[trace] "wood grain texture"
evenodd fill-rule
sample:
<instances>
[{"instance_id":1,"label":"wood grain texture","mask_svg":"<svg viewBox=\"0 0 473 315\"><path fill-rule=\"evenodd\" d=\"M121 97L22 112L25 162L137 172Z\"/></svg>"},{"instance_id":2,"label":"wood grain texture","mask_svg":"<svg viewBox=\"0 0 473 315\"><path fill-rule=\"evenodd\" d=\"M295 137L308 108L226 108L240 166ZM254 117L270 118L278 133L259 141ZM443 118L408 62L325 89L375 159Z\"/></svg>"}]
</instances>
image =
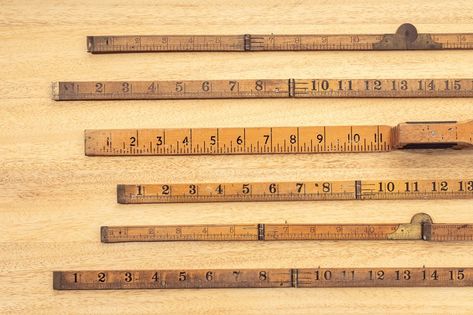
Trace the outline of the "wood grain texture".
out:
<instances>
[{"instance_id":1,"label":"wood grain texture","mask_svg":"<svg viewBox=\"0 0 473 315\"><path fill-rule=\"evenodd\" d=\"M417 212L428 212L436 222L473 222L472 200L414 201L371 201L126 205L116 204L116 183L324 180L442 177L473 178L472 151L398 151L390 153L264 156L148 157L84 157L83 130L113 128L224 127L270 125L275 126L357 124L396 124L401 121L454 120L473 118L472 99L293 99L226 100L54 102L51 98L50 82L74 80L155 80L300 77L370 78L395 77L471 77L473 51L354 52L198 53L91 55L86 52L86 35L115 34L356 33L391 32L403 22L414 22L420 32L473 32L473 3L469 1L305 1L150 1L116 2L104 0L62 3L57 1L2 1L0 13L0 225L0 313L197 314L286 314L290 313L351 314L382 313L391 314L471 314L473 310L473 288L288 289L194 290L181 291L55 292L52 288L52 271L72 269L111 269L244 268L282 268L403 266L472 266L473 254L470 243L393 242L268 242L128 244L100 244L100 225L180 224L265 222L270 223L323 223L402 222ZM52 144L62 147L61 153L52 149Z\"/></svg>"}]
</instances>

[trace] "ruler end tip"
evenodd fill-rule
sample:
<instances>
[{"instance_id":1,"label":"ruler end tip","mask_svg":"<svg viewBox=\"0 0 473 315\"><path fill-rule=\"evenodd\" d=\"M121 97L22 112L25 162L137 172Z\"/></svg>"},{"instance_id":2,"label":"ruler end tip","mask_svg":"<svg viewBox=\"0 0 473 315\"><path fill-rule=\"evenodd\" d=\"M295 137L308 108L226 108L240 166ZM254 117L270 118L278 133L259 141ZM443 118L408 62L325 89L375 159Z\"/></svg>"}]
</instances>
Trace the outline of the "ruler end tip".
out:
<instances>
[{"instance_id":1,"label":"ruler end tip","mask_svg":"<svg viewBox=\"0 0 473 315\"><path fill-rule=\"evenodd\" d=\"M89 135L90 131L86 129L85 131L84 129L84 152L85 156L93 156L93 151L89 148L88 144L88 140L90 140L90 139Z\"/></svg>"},{"instance_id":2,"label":"ruler end tip","mask_svg":"<svg viewBox=\"0 0 473 315\"><path fill-rule=\"evenodd\" d=\"M125 204L126 203L125 192L125 185L121 184L118 184L117 187L117 203L121 204Z\"/></svg>"},{"instance_id":3,"label":"ruler end tip","mask_svg":"<svg viewBox=\"0 0 473 315\"><path fill-rule=\"evenodd\" d=\"M94 45L94 36L87 36L87 52L91 53L95 52L93 51Z\"/></svg>"},{"instance_id":4,"label":"ruler end tip","mask_svg":"<svg viewBox=\"0 0 473 315\"><path fill-rule=\"evenodd\" d=\"M56 290L60 290L61 288L61 280L62 272L57 271L53 271L53 289Z\"/></svg>"},{"instance_id":5,"label":"ruler end tip","mask_svg":"<svg viewBox=\"0 0 473 315\"><path fill-rule=\"evenodd\" d=\"M102 243L107 243L109 242L108 237L108 226L101 226L100 230L101 240Z\"/></svg>"},{"instance_id":6,"label":"ruler end tip","mask_svg":"<svg viewBox=\"0 0 473 315\"><path fill-rule=\"evenodd\" d=\"M58 101L56 100L60 100L59 93L59 82L53 82L51 83L52 95L52 99Z\"/></svg>"}]
</instances>

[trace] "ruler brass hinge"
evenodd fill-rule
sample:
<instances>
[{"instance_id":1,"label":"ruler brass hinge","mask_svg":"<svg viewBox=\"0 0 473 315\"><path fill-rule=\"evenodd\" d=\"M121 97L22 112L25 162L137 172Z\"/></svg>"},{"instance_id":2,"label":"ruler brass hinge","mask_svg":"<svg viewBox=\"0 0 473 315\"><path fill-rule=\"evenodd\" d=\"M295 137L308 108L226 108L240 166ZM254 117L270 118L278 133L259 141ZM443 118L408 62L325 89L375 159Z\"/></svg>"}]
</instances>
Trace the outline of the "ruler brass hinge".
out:
<instances>
[{"instance_id":1,"label":"ruler brass hinge","mask_svg":"<svg viewBox=\"0 0 473 315\"><path fill-rule=\"evenodd\" d=\"M443 44L435 42L430 34L418 34L416 27L411 24L407 23L401 25L397 30L395 34L388 34L384 35L382 40L378 43L373 44L373 48L379 50L407 50L411 49L420 50L428 50L441 49Z\"/></svg>"},{"instance_id":2,"label":"ruler brass hinge","mask_svg":"<svg viewBox=\"0 0 473 315\"><path fill-rule=\"evenodd\" d=\"M465 223L432 223L431 217L424 213L418 213L412 217L410 223L368 224L287 224L242 224L230 225L226 224L220 225L177 225L120 226L101 227L102 242L110 243L125 242L147 242L154 241L158 242L179 241L263 241L332 240L408 240L449 241L473 241L473 224Z\"/></svg>"}]
</instances>

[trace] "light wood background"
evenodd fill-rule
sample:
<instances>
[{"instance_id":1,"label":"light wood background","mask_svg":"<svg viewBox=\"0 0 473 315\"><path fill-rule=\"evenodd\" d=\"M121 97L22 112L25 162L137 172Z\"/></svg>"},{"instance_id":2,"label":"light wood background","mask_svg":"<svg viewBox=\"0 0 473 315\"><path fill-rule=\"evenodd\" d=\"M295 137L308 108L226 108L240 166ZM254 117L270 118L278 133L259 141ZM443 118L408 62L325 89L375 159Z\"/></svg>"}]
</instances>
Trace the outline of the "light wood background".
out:
<instances>
[{"instance_id":1,"label":"light wood background","mask_svg":"<svg viewBox=\"0 0 473 315\"><path fill-rule=\"evenodd\" d=\"M389 313L394 314L471 314L473 310L473 288L291 289L259 289L160 291L156 290L59 292L52 289L52 271L72 269L317 267L376 266L473 266L473 252L471 243L384 242L299 242L100 244L99 232L100 225L139 224L251 223L407 222L415 212L429 212L437 222L473 222L472 200L432 201L306 202L151 205L120 205L116 203L115 186L119 183L376 179L391 178L473 177L472 151L400 151L384 154L337 154L317 155L113 158L83 156L83 129L90 128L274 126L356 124L388 124L416 120L455 120L473 118L472 99L306 99L53 102L50 97L50 82L61 80L109 80L351 77L361 78L472 77L473 51L355 52L192 53L93 55L86 53L85 35L122 34L372 33L394 32L402 22L413 22L420 32L473 32L473 1L351 1L264 1L229 0L225 1L2 1L0 13L0 313L67 313L90 314L120 313L201 314L286 314L290 313L351 314Z\"/></svg>"}]
</instances>

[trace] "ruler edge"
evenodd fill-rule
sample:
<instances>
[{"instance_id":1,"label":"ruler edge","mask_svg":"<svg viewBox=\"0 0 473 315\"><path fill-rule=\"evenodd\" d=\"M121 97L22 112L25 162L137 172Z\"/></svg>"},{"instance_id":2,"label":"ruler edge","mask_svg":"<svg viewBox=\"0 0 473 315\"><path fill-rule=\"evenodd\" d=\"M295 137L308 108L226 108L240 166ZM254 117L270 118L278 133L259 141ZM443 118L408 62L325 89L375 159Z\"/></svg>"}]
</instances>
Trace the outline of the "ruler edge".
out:
<instances>
[{"instance_id":1,"label":"ruler edge","mask_svg":"<svg viewBox=\"0 0 473 315\"><path fill-rule=\"evenodd\" d=\"M117 242L110 242L108 238L108 232L109 226L100 226L100 243L104 244L105 243L119 243Z\"/></svg>"}]
</instances>

